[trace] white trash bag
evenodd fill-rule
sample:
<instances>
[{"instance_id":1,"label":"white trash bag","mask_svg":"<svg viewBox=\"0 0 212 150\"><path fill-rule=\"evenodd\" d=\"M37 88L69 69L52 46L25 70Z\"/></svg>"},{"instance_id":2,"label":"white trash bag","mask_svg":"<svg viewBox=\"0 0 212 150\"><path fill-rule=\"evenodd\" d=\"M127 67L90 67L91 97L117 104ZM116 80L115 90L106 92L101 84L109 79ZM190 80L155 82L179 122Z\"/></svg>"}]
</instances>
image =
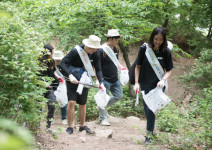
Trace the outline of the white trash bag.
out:
<instances>
[{"instance_id":1,"label":"white trash bag","mask_svg":"<svg viewBox=\"0 0 212 150\"><path fill-rule=\"evenodd\" d=\"M153 113L155 114L160 110L167 105L168 105L169 102L171 102L171 98L170 100L169 97L165 95L163 91L162 92L162 88L156 87L156 88L152 90L148 93L145 95L144 91L142 91L143 98L146 104Z\"/></svg>"},{"instance_id":2,"label":"white trash bag","mask_svg":"<svg viewBox=\"0 0 212 150\"><path fill-rule=\"evenodd\" d=\"M98 107L102 108L100 109L105 109L107 105L110 98L110 96L106 94L106 91L99 90L95 96L94 94L94 98Z\"/></svg>"},{"instance_id":3,"label":"white trash bag","mask_svg":"<svg viewBox=\"0 0 212 150\"><path fill-rule=\"evenodd\" d=\"M128 83L129 79L129 77L128 70L121 70L120 77L120 81L123 86L124 86Z\"/></svg>"},{"instance_id":4,"label":"white trash bag","mask_svg":"<svg viewBox=\"0 0 212 150\"><path fill-rule=\"evenodd\" d=\"M59 104L61 108L65 106L68 102L67 91L66 87L66 83L64 81L63 83L59 82L59 85L57 89L54 93L56 97L56 99Z\"/></svg>"}]
</instances>

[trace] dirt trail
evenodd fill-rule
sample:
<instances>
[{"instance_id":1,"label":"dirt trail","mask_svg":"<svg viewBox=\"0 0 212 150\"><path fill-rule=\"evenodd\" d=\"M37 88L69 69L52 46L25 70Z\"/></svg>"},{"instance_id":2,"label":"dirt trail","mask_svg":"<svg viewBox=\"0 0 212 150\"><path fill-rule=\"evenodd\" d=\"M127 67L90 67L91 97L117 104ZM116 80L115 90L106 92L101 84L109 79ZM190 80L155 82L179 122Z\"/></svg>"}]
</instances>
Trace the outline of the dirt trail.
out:
<instances>
[{"instance_id":1,"label":"dirt trail","mask_svg":"<svg viewBox=\"0 0 212 150\"><path fill-rule=\"evenodd\" d=\"M40 150L109 150L107 149L114 150L143 150L151 148L145 145L144 144L144 140L146 121L135 117L123 118L116 118L111 116L109 119L111 126L106 127L98 125L97 121L86 122L89 128L97 132L93 135L89 135L84 132L79 132L79 124L77 124L74 130L74 134L70 135L65 132L67 126L61 124L60 116L56 116L55 121L52 128L57 131L56 136L57 134L58 139L53 139L50 133L45 131L45 124L43 123L39 132L37 136L37 144ZM179 59L174 57L174 68L171 76L169 80L169 95L172 100L179 102L184 99L187 94L183 88L178 82L177 76L181 75L190 70L189 68L193 63L193 59L181 58ZM109 138L105 137L100 137L99 131L112 131L112 137ZM168 148L162 145L152 145L151 147L154 149L160 149L164 150ZM134 56L135 51L130 52L130 58L131 64L135 59L135 54ZM123 59L121 55L120 60L123 64ZM61 132L58 131L61 130Z\"/></svg>"}]
</instances>

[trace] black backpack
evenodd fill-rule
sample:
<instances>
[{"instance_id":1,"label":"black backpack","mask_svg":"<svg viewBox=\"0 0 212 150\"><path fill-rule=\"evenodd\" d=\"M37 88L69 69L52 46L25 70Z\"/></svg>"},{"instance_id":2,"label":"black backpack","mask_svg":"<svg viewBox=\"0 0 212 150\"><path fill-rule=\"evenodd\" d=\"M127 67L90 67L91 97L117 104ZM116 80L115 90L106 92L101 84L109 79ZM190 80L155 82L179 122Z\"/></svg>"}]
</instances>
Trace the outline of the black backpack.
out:
<instances>
[{"instance_id":1,"label":"black backpack","mask_svg":"<svg viewBox=\"0 0 212 150\"><path fill-rule=\"evenodd\" d=\"M129 71L129 78L130 84L133 84L134 86L135 82L135 74L136 60L130 68Z\"/></svg>"}]
</instances>

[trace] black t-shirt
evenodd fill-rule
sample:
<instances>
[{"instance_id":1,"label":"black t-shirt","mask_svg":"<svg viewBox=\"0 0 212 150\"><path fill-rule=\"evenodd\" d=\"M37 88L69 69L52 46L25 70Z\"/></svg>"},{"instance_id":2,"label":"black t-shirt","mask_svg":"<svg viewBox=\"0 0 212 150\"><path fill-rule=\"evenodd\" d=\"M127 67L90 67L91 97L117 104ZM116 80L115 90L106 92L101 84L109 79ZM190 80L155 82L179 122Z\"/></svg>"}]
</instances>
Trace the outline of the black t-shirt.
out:
<instances>
[{"instance_id":1,"label":"black t-shirt","mask_svg":"<svg viewBox=\"0 0 212 150\"><path fill-rule=\"evenodd\" d=\"M118 79L118 70L116 66L113 62L108 55L107 56L105 52L103 56L103 49L99 49L98 51L100 56L101 62L102 73L103 75L104 80L108 81L106 82L115 83ZM116 49L114 48L113 50L118 60L118 53Z\"/></svg>"},{"instance_id":2,"label":"black t-shirt","mask_svg":"<svg viewBox=\"0 0 212 150\"><path fill-rule=\"evenodd\" d=\"M53 87L53 90L56 90L58 86L58 80L55 76L54 73L56 70L55 66L53 66L52 69L48 69L43 71L41 71L41 75L44 76L46 76L54 78L54 80L51 84L50 86ZM52 58L53 64L55 64L54 60Z\"/></svg>"},{"instance_id":3,"label":"black t-shirt","mask_svg":"<svg viewBox=\"0 0 212 150\"><path fill-rule=\"evenodd\" d=\"M152 89L156 87L159 80L154 71L147 58L145 54L146 50L146 46L144 43L140 48L136 61L137 66L138 65L141 65L140 75L139 76L140 80L141 90L145 90L145 92L147 92ZM171 52L168 48L164 51L163 51L160 49L158 53L153 50L159 62L164 70L165 71L170 71L173 67L173 65Z\"/></svg>"},{"instance_id":4,"label":"black t-shirt","mask_svg":"<svg viewBox=\"0 0 212 150\"><path fill-rule=\"evenodd\" d=\"M62 60L59 65L60 69L62 69L63 74L68 77L69 76L69 72L68 67L71 66L80 68L84 68L84 65L81 59L79 54L78 53L76 48L73 48ZM97 52L92 53L94 54L88 54L88 56L91 62L92 66L94 66L96 73L98 79L101 84L102 80L102 74L100 64L100 58ZM79 46L83 49L84 49L84 45Z\"/></svg>"}]
</instances>

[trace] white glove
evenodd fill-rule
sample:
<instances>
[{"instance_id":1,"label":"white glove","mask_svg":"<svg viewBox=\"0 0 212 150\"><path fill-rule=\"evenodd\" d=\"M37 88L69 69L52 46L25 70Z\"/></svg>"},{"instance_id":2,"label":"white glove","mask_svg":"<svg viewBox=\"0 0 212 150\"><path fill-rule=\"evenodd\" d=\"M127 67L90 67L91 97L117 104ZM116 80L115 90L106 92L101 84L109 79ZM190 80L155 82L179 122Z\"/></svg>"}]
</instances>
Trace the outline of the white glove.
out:
<instances>
[{"instance_id":1,"label":"white glove","mask_svg":"<svg viewBox=\"0 0 212 150\"><path fill-rule=\"evenodd\" d=\"M140 92L140 87L139 83L135 83L134 90L136 93L136 94Z\"/></svg>"},{"instance_id":2,"label":"white glove","mask_svg":"<svg viewBox=\"0 0 212 150\"><path fill-rule=\"evenodd\" d=\"M99 82L100 81L96 80L96 86L99 87L100 85L99 86Z\"/></svg>"},{"instance_id":3,"label":"white glove","mask_svg":"<svg viewBox=\"0 0 212 150\"><path fill-rule=\"evenodd\" d=\"M165 84L165 81L164 80L160 80L157 84L157 86L163 88Z\"/></svg>"},{"instance_id":4,"label":"white glove","mask_svg":"<svg viewBox=\"0 0 212 150\"><path fill-rule=\"evenodd\" d=\"M103 83L102 82L99 86L99 87L102 91L106 91L106 89Z\"/></svg>"},{"instance_id":5,"label":"white glove","mask_svg":"<svg viewBox=\"0 0 212 150\"><path fill-rule=\"evenodd\" d=\"M78 84L78 80L71 74L70 73L69 78L70 82L74 84Z\"/></svg>"}]
</instances>

